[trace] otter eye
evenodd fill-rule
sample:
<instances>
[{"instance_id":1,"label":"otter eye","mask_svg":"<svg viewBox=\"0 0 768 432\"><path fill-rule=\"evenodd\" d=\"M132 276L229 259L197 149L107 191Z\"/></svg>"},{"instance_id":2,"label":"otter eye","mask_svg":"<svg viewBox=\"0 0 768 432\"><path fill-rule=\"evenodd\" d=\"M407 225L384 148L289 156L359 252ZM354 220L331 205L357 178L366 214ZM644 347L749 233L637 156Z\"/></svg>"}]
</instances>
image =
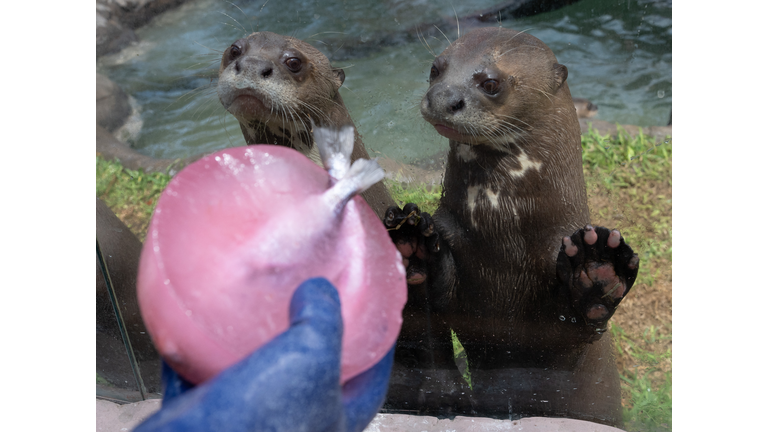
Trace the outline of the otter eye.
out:
<instances>
[{"instance_id":1,"label":"otter eye","mask_svg":"<svg viewBox=\"0 0 768 432\"><path fill-rule=\"evenodd\" d=\"M238 57L242 54L241 48L234 44L230 47L230 59L234 59Z\"/></svg>"},{"instance_id":2,"label":"otter eye","mask_svg":"<svg viewBox=\"0 0 768 432\"><path fill-rule=\"evenodd\" d=\"M433 65L431 68L430 73L430 78L429 76L430 81L435 79L439 74L439 72L437 68Z\"/></svg>"},{"instance_id":3,"label":"otter eye","mask_svg":"<svg viewBox=\"0 0 768 432\"><path fill-rule=\"evenodd\" d=\"M292 72L298 72L300 69L301 71L302 63L301 59L294 57L285 60L285 64L288 69Z\"/></svg>"},{"instance_id":4,"label":"otter eye","mask_svg":"<svg viewBox=\"0 0 768 432\"><path fill-rule=\"evenodd\" d=\"M483 91L490 95L493 95L499 92L500 88L499 83L498 81L492 79L488 79L482 83L482 87Z\"/></svg>"}]
</instances>

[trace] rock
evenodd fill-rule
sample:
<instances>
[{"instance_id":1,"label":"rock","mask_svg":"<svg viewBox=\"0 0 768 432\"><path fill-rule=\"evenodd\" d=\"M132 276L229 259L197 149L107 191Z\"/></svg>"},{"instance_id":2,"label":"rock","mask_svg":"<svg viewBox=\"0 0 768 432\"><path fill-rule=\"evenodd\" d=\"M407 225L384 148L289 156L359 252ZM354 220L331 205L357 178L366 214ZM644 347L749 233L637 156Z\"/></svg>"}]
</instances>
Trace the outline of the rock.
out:
<instances>
[{"instance_id":1,"label":"rock","mask_svg":"<svg viewBox=\"0 0 768 432\"><path fill-rule=\"evenodd\" d=\"M186 0L108 0L112 5L112 11L118 16L120 21L130 28L135 29L147 24L154 17L166 11L183 4Z\"/></svg>"},{"instance_id":2,"label":"rock","mask_svg":"<svg viewBox=\"0 0 768 432\"><path fill-rule=\"evenodd\" d=\"M105 160L119 160L124 167L133 170L143 169L146 172L165 172L171 175L175 175L180 169L205 155L203 153L185 158L175 159L157 159L139 153L126 144L119 141L107 130L101 126L97 124L96 128L96 149L97 155L101 155Z\"/></svg>"},{"instance_id":3,"label":"rock","mask_svg":"<svg viewBox=\"0 0 768 432\"><path fill-rule=\"evenodd\" d=\"M96 56L99 57L108 54L120 51L131 43L138 41L138 38L133 30L125 27L121 23L115 19L109 19L110 14L106 11L100 10L97 6L96 21Z\"/></svg>"},{"instance_id":4,"label":"rock","mask_svg":"<svg viewBox=\"0 0 768 432\"><path fill-rule=\"evenodd\" d=\"M641 130L644 135L660 140L672 135L672 126L655 126L643 127L632 125L619 125L631 136L637 136ZM591 125L593 130L597 131L601 135L607 135L616 136L618 132L617 124L599 120L579 118L579 121L582 134L587 134Z\"/></svg>"},{"instance_id":5,"label":"rock","mask_svg":"<svg viewBox=\"0 0 768 432\"><path fill-rule=\"evenodd\" d=\"M129 44L138 40L134 30L150 22L152 18L185 2L187 0L96 0L96 21L97 57L119 51Z\"/></svg>"},{"instance_id":6,"label":"rock","mask_svg":"<svg viewBox=\"0 0 768 432\"><path fill-rule=\"evenodd\" d=\"M97 124L110 132L113 132L123 125L132 112L127 94L124 93L120 87L104 75L97 73L96 88L96 116Z\"/></svg>"},{"instance_id":7,"label":"rock","mask_svg":"<svg viewBox=\"0 0 768 432\"><path fill-rule=\"evenodd\" d=\"M397 161L385 156L377 157L378 164L386 171L386 178L402 183L412 184L424 184L432 186L437 186L441 184L444 167L437 169L426 169L410 164Z\"/></svg>"}]
</instances>

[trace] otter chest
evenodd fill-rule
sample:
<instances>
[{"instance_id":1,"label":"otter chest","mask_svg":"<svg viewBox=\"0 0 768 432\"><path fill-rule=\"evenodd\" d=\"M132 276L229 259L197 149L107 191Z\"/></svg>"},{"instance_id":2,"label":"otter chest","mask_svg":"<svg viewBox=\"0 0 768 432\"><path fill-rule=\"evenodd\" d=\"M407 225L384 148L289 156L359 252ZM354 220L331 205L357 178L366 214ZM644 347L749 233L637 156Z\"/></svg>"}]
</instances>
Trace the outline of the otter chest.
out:
<instances>
[{"instance_id":1,"label":"otter chest","mask_svg":"<svg viewBox=\"0 0 768 432\"><path fill-rule=\"evenodd\" d=\"M465 145L460 145L453 149L449 155L449 162L446 173L445 189L446 197L445 202L453 214L459 216L463 225L467 228L482 232L492 236L503 235L513 228L521 229L521 219L535 213L537 208L537 185L543 163L522 152L515 156L507 155L490 155L482 154Z\"/></svg>"}]
</instances>

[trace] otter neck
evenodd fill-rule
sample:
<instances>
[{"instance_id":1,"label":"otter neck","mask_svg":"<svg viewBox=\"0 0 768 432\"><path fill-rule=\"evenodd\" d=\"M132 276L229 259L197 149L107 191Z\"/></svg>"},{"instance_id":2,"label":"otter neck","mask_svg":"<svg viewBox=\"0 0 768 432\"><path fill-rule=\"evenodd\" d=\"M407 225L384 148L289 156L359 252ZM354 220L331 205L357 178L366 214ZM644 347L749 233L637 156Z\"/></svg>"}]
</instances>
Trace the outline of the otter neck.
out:
<instances>
[{"instance_id":1,"label":"otter neck","mask_svg":"<svg viewBox=\"0 0 768 432\"><path fill-rule=\"evenodd\" d=\"M565 225L570 229L574 219L578 223L586 223L588 219L583 179L580 162L573 163L571 152L562 148L544 149L539 146L525 147L514 142L506 143L503 150L481 145L469 145L450 140L450 150L447 161L444 185L444 194L440 205L454 214L465 229L474 231L482 237L514 236L533 230L549 236L555 233L543 233L556 226L560 231ZM496 241L492 244L515 245L516 241L504 242Z\"/></svg>"},{"instance_id":2,"label":"otter neck","mask_svg":"<svg viewBox=\"0 0 768 432\"><path fill-rule=\"evenodd\" d=\"M313 122L316 126L338 128L345 125L355 126L343 102L341 95L337 92L327 109L320 116L313 112L304 118L283 122L276 121L264 123L258 120L245 121L241 120L240 126L247 145L262 144L268 144L279 145L296 149L317 163L321 165L319 154L313 140L310 128ZM352 160L369 157L362 144L360 137L355 127L355 145L352 155Z\"/></svg>"}]
</instances>

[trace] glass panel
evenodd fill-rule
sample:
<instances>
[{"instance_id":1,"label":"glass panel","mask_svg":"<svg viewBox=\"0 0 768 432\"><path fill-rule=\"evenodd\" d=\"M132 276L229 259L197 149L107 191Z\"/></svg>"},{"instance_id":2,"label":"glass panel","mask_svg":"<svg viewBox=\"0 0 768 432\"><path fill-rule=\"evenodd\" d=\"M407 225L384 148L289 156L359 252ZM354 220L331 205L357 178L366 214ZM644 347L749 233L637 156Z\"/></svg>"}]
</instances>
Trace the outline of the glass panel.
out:
<instances>
[{"instance_id":1,"label":"glass panel","mask_svg":"<svg viewBox=\"0 0 768 432\"><path fill-rule=\"evenodd\" d=\"M421 107L435 58L460 36L479 26L521 30L542 40L567 69L567 88L580 109L581 154L589 216L578 214L551 231L526 237L521 250L536 263L526 263L520 275L546 275L545 281L522 278L503 286L525 293L500 295L481 283L459 282L455 293L427 285L411 287L385 411L437 415L457 414L509 418L525 416L569 417L641 430L671 429L671 139L671 11L671 1L629 0L587 0L543 3L558 6L546 11L510 8L511 4L543 4L539 2L504 2L504 9L491 0L451 2L344 0L284 2L227 2L199 0L161 14L135 32L139 42L98 58L97 72L114 83L112 113L123 112L121 121L99 123L99 150L106 159L120 157L123 167L99 161L98 195L113 208L126 207L124 218L138 238L146 236L146 224L157 195L169 177L147 171L174 173L178 166L202 153L246 144L239 122L222 107L217 96L217 77L222 54L233 42L257 30L290 35L314 45L345 73L344 85L338 90L371 156L376 156L390 175L386 183L398 205L412 202L442 222L437 231L457 235L469 226L449 224L446 214L460 212L439 202L442 190L458 191L486 207L504 196L500 189L471 189L470 179L447 174L449 142L422 119ZM562 300L576 294L561 291L556 264L561 238L588 223L618 229L641 259L637 280L608 325L590 323L585 309ZM147 392L159 392L157 359L135 308L134 281L124 275L118 297ZM510 256L492 249L504 242L505 228L484 238L489 248L454 247L456 265L489 272L513 266ZM119 337L105 314L99 328L114 346ZM549 173L533 151L525 154L534 169ZM514 226L516 213L510 212L497 221L500 227ZM428 267L428 281L447 275ZM578 191L562 199L579 202ZM508 150L520 157L525 145ZM616 122L627 131L616 136ZM136 196L129 199L117 195L128 191ZM99 353L108 352L100 338Z\"/></svg>"},{"instance_id":2,"label":"glass panel","mask_svg":"<svg viewBox=\"0 0 768 432\"><path fill-rule=\"evenodd\" d=\"M135 293L135 283L141 244L128 228L112 212L103 202L97 199L97 240L113 291L110 296L110 285L104 277L97 252L97 274L96 297L97 319L96 325L97 337L97 394L107 397L132 401L150 397L159 397L161 392L159 357L152 344L151 340L141 319ZM113 300L117 301L122 327L116 316Z\"/></svg>"}]
</instances>

